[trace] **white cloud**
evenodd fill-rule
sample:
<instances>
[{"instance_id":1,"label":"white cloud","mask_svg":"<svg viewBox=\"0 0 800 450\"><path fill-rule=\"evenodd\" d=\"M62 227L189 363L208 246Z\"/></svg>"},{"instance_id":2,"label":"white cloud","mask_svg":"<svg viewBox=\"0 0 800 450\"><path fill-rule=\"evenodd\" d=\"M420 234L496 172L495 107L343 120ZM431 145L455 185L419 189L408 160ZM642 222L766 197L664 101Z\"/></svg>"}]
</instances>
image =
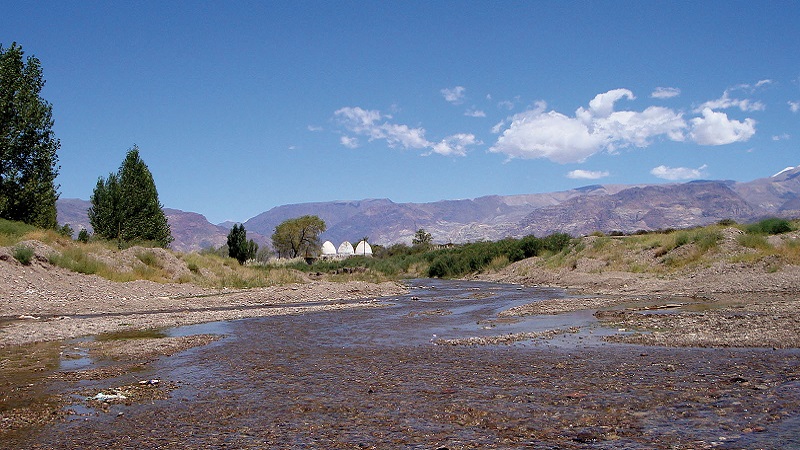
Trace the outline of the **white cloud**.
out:
<instances>
[{"instance_id":1,"label":"white cloud","mask_svg":"<svg viewBox=\"0 0 800 450\"><path fill-rule=\"evenodd\" d=\"M404 124L391 123L384 119L391 119L390 115L382 115L378 110L365 110L359 107L344 107L334 112L335 117L344 128L353 133L367 137L369 141L380 140L385 140L389 146L393 148L397 147L419 149L427 148L431 151L425 154L436 153L448 156L464 156L468 146L479 144L474 135L470 134L456 134L448 137L438 143L428 141L425 137L425 131L422 127L412 128ZM339 142L345 146L353 149L360 144L355 137L342 136Z\"/></svg>"},{"instance_id":2,"label":"white cloud","mask_svg":"<svg viewBox=\"0 0 800 450\"><path fill-rule=\"evenodd\" d=\"M598 179L606 177L611 174L607 171L590 171L579 169L568 172L566 176L572 179Z\"/></svg>"},{"instance_id":3,"label":"white cloud","mask_svg":"<svg viewBox=\"0 0 800 450\"><path fill-rule=\"evenodd\" d=\"M462 86L457 86L451 89L445 88L440 91L447 102L454 104L459 104L463 102L465 95L465 91L466 89Z\"/></svg>"},{"instance_id":4,"label":"white cloud","mask_svg":"<svg viewBox=\"0 0 800 450\"><path fill-rule=\"evenodd\" d=\"M578 107L574 118L554 111L547 111L545 102L537 102L533 109L511 116L509 126L490 149L491 152L504 153L511 158L546 158L558 163L581 162L590 156L603 150L612 151L629 146L646 147L652 138L663 135L672 140L684 141L684 130L687 126L681 114L667 108L650 107L641 112L631 111L614 111L614 104L623 98L634 99L633 93L626 89L617 89L596 95L590 102L588 108ZM491 130L499 132L506 124L502 122Z\"/></svg>"},{"instance_id":5,"label":"white cloud","mask_svg":"<svg viewBox=\"0 0 800 450\"><path fill-rule=\"evenodd\" d=\"M729 119L726 113L713 111L709 108L705 108L702 112L703 116L691 119L692 129L689 135L692 140L701 145L722 145L749 140L755 133L755 121L750 118L740 121Z\"/></svg>"},{"instance_id":6,"label":"white cloud","mask_svg":"<svg viewBox=\"0 0 800 450\"><path fill-rule=\"evenodd\" d=\"M519 97L516 97L512 100L503 100L497 103L498 107L499 108L509 110L509 111L514 109L516 105L516 104L519 100Z\"/></svg>"},{"instance_id":7,"label":"white cloud","mask_svg":"<svg viewBox=\"0 0 800 450\"><path fill-rule=\"evenodd\" d=\"M667 108L651 106L641 112L629 111L620 111L611 113L608 117L593 120L594 132L606 136L606 146L608 150L613 151L620 147L631 145L642 148L648 146L652 137L661 135L665 135L672 141L684 141L683 129L687 127L682 115Z\"/></svg>"},{"instance_id":8,"label":"white cloud","mask_svg":"<svg viewBox=\"0 0 800 450\"><path fill-rule=\"evenodd\" d=\"M342 125L350 131L368 137L370 141L384 139L391 148L399 145L405 148L424 148L431 145L424 137L425 132L424 128L411 128L406 125L389 123L389 122L377 123L384 118L390 118L390 116L382 116L380 112L375 110L365 110L359 107L347 107L337 110L334 114Z\"/></svg>"},{"instance_id":9,"label":"white cloud","mask_svg":"<svg viewBox=\"0 0 800 450\"><path fill-rule=\"evenodd\" d=\"M679 180L696 179L705 177L707 174L704 170L708 167L705 164L696 169L683 167L670 168L670 167L662 165L654 168L649 172L656 177L672 181Z\"/></svg>"},{"instance_id":10,"label":"white cloud","mask_svg":"<svg viewBox=\"0 0 800 450\"><path fill-rule=\"evenodd\" d=\"M794 101L789 101L787 102L790 108L790 110L794 113L798 113L796 112L800 111L800 101L792 102Z\"/></svg>"},{"instance_id":11,"label":"white cloud","mask_svg":"<svg viewBox=\"0 0 800 450\"><path fill-rule=\"evenodd\" d=\"M464 114L465 116L479 118L486 117L486 113L484 111L477 109L475 107L468 109Z\"/></svg>"},{"instance_id":12,"label":"white cloud","mask_svg":"<svg viewBox=\"0 0 800 450\"><path fill-rule=\"evenodd\" d=\"M345 136L341 136L340 141L340 143L344 146L348 148L354 149L359 147L359 143L357 138Z\"/></svg>"},{"instance_id":13,"label":"white cloud","mask_svg":"<svg viewBox=\"0 0 800 450\"><path fill-rule=\"evenodd\" d=\"M590 117L588 118L597 117L602 118L607 117L613 112L614 104L619 100L623 98L627 98L632 101L635 97L631 91L627 89L616 89L595 96L590 102L588 111L581 107L576 111L576 116L581 118Z\"/></svg>"},{"instance_id":14,"label":"white cloud","mask_svg":"<svg viewBox=\"0 0 800 450\"><path fill-rule=\"evenodd\" d=\"M780 135L773 135L772 138L773 141L789 140L790 139L790 135L786 133L784 133Z\"/></svg>"},{"instance_id":15,"label":"white cloud","mask_svg":"<svg viewBox=\"0 0 800 450\"><path fill-rule=\"evenodd\" d=\"M318 132L323 131L323 127L319 126L312 125L308 125L307 127L308 131L314 132Z\"/></svg>"},{"instance_id":16,"label":"white cloud","mask_svg":"<svg viewBox=\"0 0 800 450\"><path fill-rule=\"evenodd\" d=\"M751 94L755 93L760 88L773 83L773 81L768 79L758 81L755 85L743 84L725 90L721 98L705 102L695 109L695 112L702 112L706 107L715 110L736 107L745 112L756 111L763 111L766 107L762 102L749 99L740 99L731 97L731 92L742 91Z\"/></svg>"},{"instance_id":17,"label":"white cloud","mask_svg":"<svg viewBox=\"0 0 800 450\"><path fill-rule=\"evenodd\" d=\"M498 123L491 128L491 132L494 134L499 134L502 130L502 129L506 124L505 120L503 120Z\"/></svg>"},{"instance_id":18,"label":"white cloud","mask_svg":"<svg viewBox=\"0 0 800 450\"><path fill-rule=\"evenodd\" d=\"M603 137L592 134L587 126L581 121L553 111L545 112L536 109L519 113L511 118L511 123L490 149L491 152L503 153L512 158L532 159L537 158L546 158L559 163L581 162L599 150L603 143Z\"/></svg>"},{"instance_id":19,"label":"white cloud","mask_svg":"<svg viewBox=\"0 0 800 450\"><path fill-rule=\"evenodd\" d=\"M774 81L770 79L765 79L757 82L755 85L756 88L768 85L773 83Z\"/></svg>"},{"instance_id":20,"label":"white cloud","mask_svg":"<svg viewBox=\"0 0 800 450\"><path fill-rule=\"evenodd\" d=\"M695 112L700 112L706 109L710 109L714 110L721 109L727 109L733 107L737 107L741 110L746 112L753 111L762 111L765 109L765 105L758 101L753 101L749 99L743 99L743 100L731 98L730 97L729 91L726 90L721 98L705 102L696 109Z\"/></svg>"},{"instance_id":21,"label":"white cloud","mask_svg":"<svg viewBox=\"0 0 800 450\"><path fill-rule=\"evenodd\" d=\"M667 87L658 87L651 93L650 97L652 98L665 99L675 97L680 95L681 91L679 88Z\"/></svg>"},{"instance_id":22,"label":"white cloud","mask_svg":"<svg viewBox=\"0 0 800 450\"><path fill-rule=\"evenodd\" d=\"M431 152L446 156L466 156L467 146L479 144L474 135L472 134L462 134L464 133L450 136L438 143L433 145Z\"/></svg>"}]
</instances>

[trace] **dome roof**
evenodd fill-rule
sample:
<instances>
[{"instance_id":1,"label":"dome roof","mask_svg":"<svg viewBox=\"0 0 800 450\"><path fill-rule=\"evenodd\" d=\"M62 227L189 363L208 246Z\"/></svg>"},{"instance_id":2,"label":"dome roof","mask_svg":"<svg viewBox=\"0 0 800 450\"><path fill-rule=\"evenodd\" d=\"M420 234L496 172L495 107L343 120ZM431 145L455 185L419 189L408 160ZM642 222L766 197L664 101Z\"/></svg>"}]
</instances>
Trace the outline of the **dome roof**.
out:
<instances>
[{"instance_id":1,"label":"dome roof","mask_svg":"<svg viewBox=\"0 0 800 450\"><path fill-rule=\"evenodd\" d=\"M338 250L338 254L343 255L352 255L354 254L354 250L352 245L349 241L345 241L339 246Z\"/></svg>"},{"instance_id":2,"label":"dome roof","mask_svg":"<svg viewBox=\"0 0 800 450\"><path fill-rule=\"evenodd\" d=\"M331 255L336 255L337 251L335 247L332 242L328 241L325 241L322 246L322 255L326 256Z\"/></svg>"},{"instance_id":3,"label":"dome roof","mask_svg":"<svg viewBox=\"0 0 800 450\"><path fill-rule=\"evenodd\" d=\"M356 255L372 255L373 253L371 247L367 241L361 240L357 245L355 252Z\"/></svg>"}]
</instances>

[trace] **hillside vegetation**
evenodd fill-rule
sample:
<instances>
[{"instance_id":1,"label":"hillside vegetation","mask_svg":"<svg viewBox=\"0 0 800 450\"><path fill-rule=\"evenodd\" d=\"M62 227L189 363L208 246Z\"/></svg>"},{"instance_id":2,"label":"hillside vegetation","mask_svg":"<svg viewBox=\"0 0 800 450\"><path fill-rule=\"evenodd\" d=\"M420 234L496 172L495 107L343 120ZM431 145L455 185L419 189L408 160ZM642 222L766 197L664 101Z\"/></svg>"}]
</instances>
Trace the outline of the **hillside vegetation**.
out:
<instances>
[{"instance_id":1,"label":"hillside vegetation","mask_svg":"<svg viewBox=\"0 0 800 450\"><path fill-rule=\"evenodd\" d=\"M662 275L675 274L714 264L742 264L762 267L767 272L779 271L783 265L800 265L800 222L777 219L768 219L751 225L740 225L727 221L719 224L684 230L669 230L614 236L599 234L578 238L559 233L542 238L532 237L440 247L396 245L376 250L375 257L353 257L343 260L319 260L310 265L300 259L241 265L234 259L220 256L218 252L182 253L139 245L120 250L116 244L103 241L78 242L51 230L44 230L20 223L0 220L0 259L21 264L45 264L121 282L143 279L158 282L190 283L214 287L258 287L309 281L313 279L378 281L416 277L456 278L500 271L513 263L525 260L524 271L579 269L586 273L623 272Z\"/></svg>"}]
</instances>

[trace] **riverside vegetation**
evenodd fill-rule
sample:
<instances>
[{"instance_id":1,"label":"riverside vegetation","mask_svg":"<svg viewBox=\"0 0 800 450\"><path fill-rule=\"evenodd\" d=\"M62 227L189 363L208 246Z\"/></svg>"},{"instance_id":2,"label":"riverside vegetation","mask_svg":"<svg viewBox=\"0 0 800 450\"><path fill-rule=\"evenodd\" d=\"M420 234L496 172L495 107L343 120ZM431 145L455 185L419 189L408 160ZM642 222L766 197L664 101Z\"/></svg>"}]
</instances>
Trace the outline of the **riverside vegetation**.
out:
<instances>
[{"instance_id":1,"label":"riverside vegetation","mask_svg":"<svg viewBox=\"0 0 800 450\"><path fill-rule=\"evenodd\" d=\"M120 249L117 242L100 240L76 241L55 230L47 230L17 222L0 219L0 247L9 247L14 258L24 265L38 259L50 264L83 274L94 274L112 281L148 280L163 283L192 283L207 287L262 287L324 279L332 281L356 280L377 282L420 277L457 278L500 271L511 264L535 256L536 266L545 269L567 269L588 264L593 266L590 272L613 271L664 275L710 265L715 262L734 264L763 264L766 271L777 271L784 265L800 265L800 240L792 234L800 227L800 222L771 218L754 224L742 225L727 221L712 225L683 230L642 231L629 235L595 233L582 239L559 233L542 238L528 236L523 238L445 246L396 244L388 247L374 246L374 257L355 256L342 260L318 260L309 265L304 259L252 261L242 266L222 248L190 253L178 253L158 248L160 243L130 243L128 248ZM42 253L37 255L35 249L40 243ZM734 239L723 239L729 234Z\"/></svg>"}]
</instances>

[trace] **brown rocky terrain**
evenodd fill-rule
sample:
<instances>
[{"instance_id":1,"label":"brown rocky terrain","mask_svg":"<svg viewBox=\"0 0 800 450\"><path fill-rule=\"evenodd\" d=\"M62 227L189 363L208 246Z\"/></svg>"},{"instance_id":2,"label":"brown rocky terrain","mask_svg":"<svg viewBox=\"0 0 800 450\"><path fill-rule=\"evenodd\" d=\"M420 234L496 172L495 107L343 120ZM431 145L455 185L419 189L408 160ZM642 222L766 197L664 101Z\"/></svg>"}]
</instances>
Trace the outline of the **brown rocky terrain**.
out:
<instances>
[{"instance_id":1,"label":"brown rocky terrain","mask_svg":"<svg viewBox=\"0 0 800 450\"><path fill-rule=\"evenodd\" d=\"M373 284L364 282L333 283L324 281L254 289L207 288L188 283L159 283L143 280L120 283L107 280L98 276L75 273L49 264L48 257L55 250L37 241L27 241L20 244L34 248L33 263L23 266L11 256L11 248L0 248L0 347L45 341L61 340L80 336L143 329L157 329L189 324L232 319L371 306L374 298L403 292L404 288L394 283ZM186 263L164 249L151 249L164 267L176 279L189 272ZM97 257L121 267L134 264L136 248L120 252L107 252Z\"/></svg>"},{"instance_id":2,"label":"brown rocky terrain","mask_svg":"<svg viewBox=\"0 0 800 450\"><path fill-rule=\"evenodd\" d=\"M502 316L553 314L582 310L596 310L595 316L610 326L618 327L625 332L608 338L613 341L653 345L690 347L753 347L800 348L800 266L784 261L777 255L748 260L746 256L755 254L754 250L738 245L737 238L742 232L735 228L722 229L723 239L710 261L678 269L659 271L666 261L694 252L693 244L674 249L668 254L659 256L660 249L629 250L613 256L642 271L636 272L614 270L611 263L602 257L586 257L576 253L573 264L549 269L539 257L523 260L495 273L477 276L481 280L562 287L581 297L547 300L505 311ZM800 231L769 238L769 243L777 248L800 245ZM588 248L600 238L588 237L583 239ZM625 246L620 240L610 245Z\"/></svg>"}]
</instances>

